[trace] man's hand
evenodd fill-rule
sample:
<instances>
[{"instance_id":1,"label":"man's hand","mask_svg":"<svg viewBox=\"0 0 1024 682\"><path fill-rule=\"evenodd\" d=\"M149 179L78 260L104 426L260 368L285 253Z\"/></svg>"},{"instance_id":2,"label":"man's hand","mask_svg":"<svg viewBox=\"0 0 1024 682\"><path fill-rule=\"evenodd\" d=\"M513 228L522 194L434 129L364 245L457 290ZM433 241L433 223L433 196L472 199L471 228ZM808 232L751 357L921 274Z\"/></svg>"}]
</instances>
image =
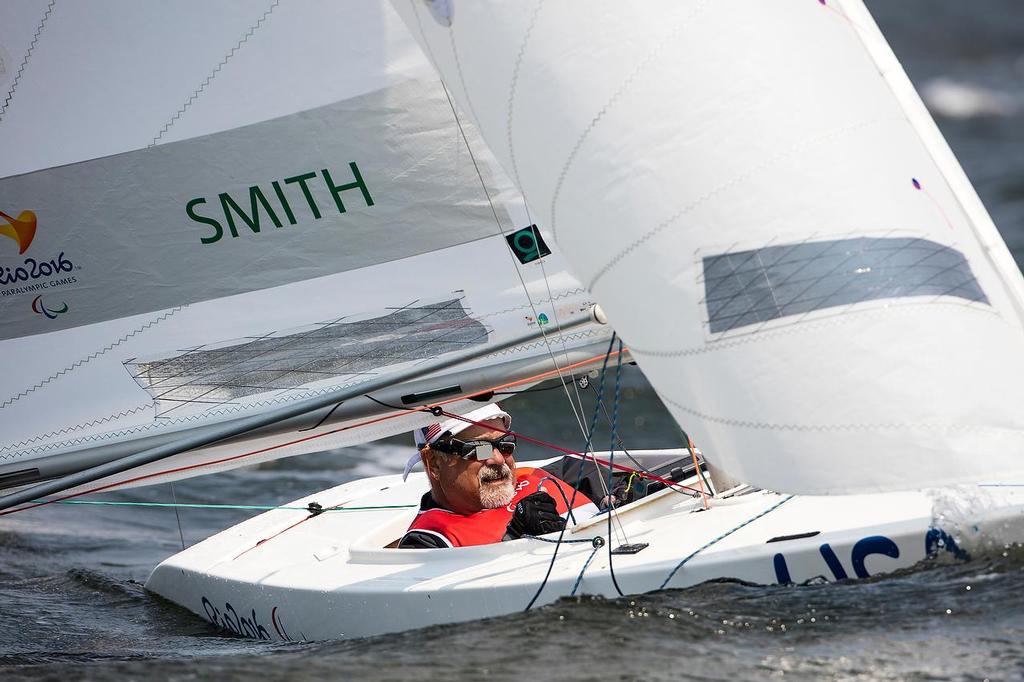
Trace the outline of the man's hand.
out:
<instances>
[{"instance_id":1,"label":"man's hand","mask_svg":"<svg viewBox=\"0 0 1024 682\"><path fill-rule=\"evenodd\" d=\"M503 540L518 539L526 535L541 535L562 530L567 522L559 516L554 499L545 492L536 492L524 498L515 506L512 518L507 527Z\"/></svg>"}]
</instances>

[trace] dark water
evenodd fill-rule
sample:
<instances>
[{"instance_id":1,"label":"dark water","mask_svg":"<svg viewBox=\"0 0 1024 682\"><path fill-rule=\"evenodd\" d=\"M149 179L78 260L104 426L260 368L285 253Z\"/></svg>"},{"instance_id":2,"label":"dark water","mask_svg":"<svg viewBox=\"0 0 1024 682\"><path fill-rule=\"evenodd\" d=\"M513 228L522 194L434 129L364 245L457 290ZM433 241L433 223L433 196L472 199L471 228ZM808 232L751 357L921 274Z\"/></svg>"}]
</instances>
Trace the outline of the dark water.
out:
<instances>
[{"instance_id":1,"label":"dark water","mask_svg":"<svg viewBox=\"0 0 1024 682\"><path fill-rule=\"evenodd\" d=\"M759 587L724 582L623 600L566 601L525 614L351 642L271 645L225 636L197 617L146 593L141 586L153 566L180 548L178 525L170 509L58 506L0 520L0 679L311 679L656 679L902 679L935 680L1024 679L1024 558L1019 549L965 563L928 565L917 571L864 583L794 587ZM1024 264L1024 5L1018 0L879 0L869 3L996 221L1019 264ZM399 469L409 449L404 440L278 462L273 465L182 482L175 487L179 501L277 504L351 479ZM626 370L621 418L627 444L634 448L676 446L677 430L635 368ZM578 446L579 432L557 391L522 396L512 403L519 425L540 437ZM181 517L184 540L190 544L246 518L246 511L183 510ZM164 486L105 497L129 501L170 501L170 491ZM593 388L584 397L592 405Z\"/></svg>"}]
</instances>

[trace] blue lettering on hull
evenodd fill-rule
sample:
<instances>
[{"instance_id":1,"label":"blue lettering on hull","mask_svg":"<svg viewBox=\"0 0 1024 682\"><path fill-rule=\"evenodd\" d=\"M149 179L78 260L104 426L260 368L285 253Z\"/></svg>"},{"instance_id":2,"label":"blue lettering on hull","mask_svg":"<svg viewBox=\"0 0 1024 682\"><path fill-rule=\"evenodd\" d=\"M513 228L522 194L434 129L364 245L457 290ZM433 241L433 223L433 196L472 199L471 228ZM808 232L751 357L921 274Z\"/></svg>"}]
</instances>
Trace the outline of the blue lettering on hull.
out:
<instances>
[{"instance_id":1,"label":"blue lettering on hull","mask_svg":"<svg viewBox=\"0 0 1024 682\"><path fill-rule=\"evenodd\" d=\"M850 561L857 578L867 578L871 575L864 564L868 556L879 554L897 559L900 555L899 548L893 540L884 536L877 535L864 538L855 543L851 551ZM836 581L847 580L849 576L839 559L836 553L828 543L824 543L819 547L819 551L826 566ZM792 584L792 580L784 554L776 553L773 557L773 566L778 584Z\"/></svg>"}]
</instances>

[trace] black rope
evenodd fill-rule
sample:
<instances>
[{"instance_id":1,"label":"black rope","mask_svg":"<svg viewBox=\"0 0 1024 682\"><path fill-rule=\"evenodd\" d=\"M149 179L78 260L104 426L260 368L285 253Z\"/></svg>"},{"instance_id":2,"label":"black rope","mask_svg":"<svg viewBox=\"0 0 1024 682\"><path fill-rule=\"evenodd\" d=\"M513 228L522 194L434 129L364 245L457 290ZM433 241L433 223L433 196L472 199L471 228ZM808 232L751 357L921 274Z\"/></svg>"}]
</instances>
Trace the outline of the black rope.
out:
<instances>
[{"instance_id":1,"label":"black rope","mask_svg":"<svg viewBox=\"0 0 1024 682\"><path fill-rule=\"evenodd\" d=\"M404 406L394 405L379 400L368 394L364 394L364 397L380 405L391 409L408 411L413 412L420 412L429 413L437 417L443 416L444 410L440 406L412 408Z\"/></svg>"},{"instance_id":2,"label":"black rope","mask_svg":"<svg viewBox=\"0 0 1024 682\"><path fill-rule=\"evenodd\" d=\"M173 481L169 482L170 490L172 497L179 535L180 540L183 552L186 549L180 517Z\"/></svg>"},{"instance_id":3,"label":"black rope","mask_svg":"<svg viewBox=\"0 0 1024 682\"><path fill-rule=\"evenodd\" d=\"M329 419L338 408L342 405L344 401L340 401L334 405L326 415L322 418L313 426L297 430L299 432L304 432L314 430L318 428Z\"/></svg>"},{"instance_id":4,"label":"black rope","mask_svg":"<svg viewBox=\"0 0 1024 682\"><path fill-rule=\"evenodd\" d=\"M584 457L590 449L594 431L599 413L599 408L603 399L603 392L604 380L608 363L616 338L616 334L614 331L603 361L599 377L599 389L590 427L588 431L585 445L582 451ZM529 611L541 594L548 581L558 554L559 549L564 539L566 527L563 527L555 544L555 548L545 575L539 587L523 611ZM568 508L571 510L575 501L578 490L582 482L585 460L581 464Z\"/></svg>"},{"instance_id":5,"label":"black rope","mask_svg":"<svg viewBox=\"0 0 1024 682\"><path fill-rule=\"evenodd\" d=\"M588 543L593 544L593 540L590 538L574 539L569 539L559 540L529 535L525 535L521 537L554 544L561 543L561 544L584 543Z\"/></svg>"},{"instance_id":6,"label":"black rope","mask_svg":"<svg viewBox=\"0 0 1024 682\"><path fill-rule=\"evenodd\" d=\"M640 462L629 452L621 438L616 436L616 441L619 448L623 453L632 463L636 472L646 474L650 477L656 477L656 474ZM700 497L700 493L686 486L678 485L669 485L668 488L674 492L690 498ZM606 407L602 405L602 410L609 425L612 423L612 418L608 413ZM682 432L684 440L688 445L689 439L685 432L677 426L677 428ZM707 480L702 469L700 473L707 486Z\"/></svg>"},{"instance_id":7,"label":"black rope","mask_svg":"<svg viewBox=\"0 0 1024 682\"><path fill-rule=\"evenodd\" d=\"M561 496L565 504L568 511L568 516L573 522L575 525L576 521L569 500L560 486L556 481L555 487ZM538 485L539 491L542 487L544 481L550 480L554 481L555 480L553 476L547 476L542 478Z\"/></svg>"},{"instance_id":8,"label":"black rope","mask_svg":"<svg viewBox=\"0 0 1024 682\"><path fill-rule=\"evenodd\" d=\"M607 524L608 528L608 554L609 570L613 584L619 596L624 596L615 576L613 565L612 543L610 541L612 537L612 519L615 509L615 502L612 493L613 471L618 412L620 398L622 355L622 343L619 339L618 348L619 353L617 359L615 387L610 441L608 481L607 485L609 500L609 504ZM628 541L623 531L623 540Z\"/></svg>"}]
</instances>

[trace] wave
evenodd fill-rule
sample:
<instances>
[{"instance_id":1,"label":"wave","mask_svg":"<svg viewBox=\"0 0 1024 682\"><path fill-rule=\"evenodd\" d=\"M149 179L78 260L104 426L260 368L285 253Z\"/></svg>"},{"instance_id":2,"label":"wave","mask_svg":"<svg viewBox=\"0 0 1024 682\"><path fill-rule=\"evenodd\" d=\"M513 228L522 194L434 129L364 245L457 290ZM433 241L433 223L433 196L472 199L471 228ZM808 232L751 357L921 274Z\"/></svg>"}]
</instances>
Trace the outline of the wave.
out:
<instances>
[{"instance_id":1,"label":"wave","mask_svg":"<svg viewBox=\"0 0 1024 682\"><path fill-rule=\"evenodd\" d=\"M1006 118L1017 116L1024 112L1024 94L945 77L939 77L925 82L920 89L923 100L934 115L954 119L967 119L987 117Z\"/></svg>"}]
</instances>

